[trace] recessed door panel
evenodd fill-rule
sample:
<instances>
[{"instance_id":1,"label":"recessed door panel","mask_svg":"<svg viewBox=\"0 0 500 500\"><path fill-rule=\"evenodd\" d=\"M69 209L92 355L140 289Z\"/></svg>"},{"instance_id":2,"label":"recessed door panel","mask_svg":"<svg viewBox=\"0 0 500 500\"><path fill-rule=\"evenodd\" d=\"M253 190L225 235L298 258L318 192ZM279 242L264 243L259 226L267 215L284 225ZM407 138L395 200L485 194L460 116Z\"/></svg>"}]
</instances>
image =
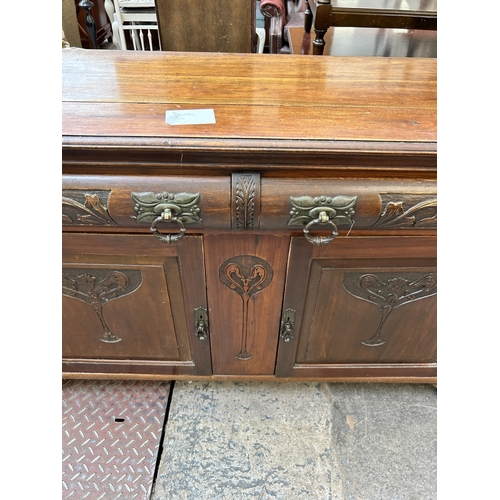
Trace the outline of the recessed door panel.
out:
<instances>
[{"instance_id":1,"label":"recessed door panel","mask_svg":"<svg viewBox=\"0 0 500 500\"><path fill-rule=\"evenodd\" d=\"M437 277L435 239L428 237L366 237L340 238L323 247L314 247L302 238L293 238L289 262L283 311L293 311L293 332L281 335L278 355L277 376L316 377L364 377L435 376L437 348Z\"/></svg>"},{"instance_id":2,"label":"recessed door panel","mask_svg":"<svg viewBox=\"0 0 500 500\"><path fill-rule=\"evenodd\" d=\"M64 257L62 274L63 326L62 347L66 370L150 373L180 373L211 374L209 343L207 337L201 340L197 333L195 308L206 309L206 291L201 238L189 236L169 246L152 236L67 234L63 238Z\"/></svg>"}]
</instances>

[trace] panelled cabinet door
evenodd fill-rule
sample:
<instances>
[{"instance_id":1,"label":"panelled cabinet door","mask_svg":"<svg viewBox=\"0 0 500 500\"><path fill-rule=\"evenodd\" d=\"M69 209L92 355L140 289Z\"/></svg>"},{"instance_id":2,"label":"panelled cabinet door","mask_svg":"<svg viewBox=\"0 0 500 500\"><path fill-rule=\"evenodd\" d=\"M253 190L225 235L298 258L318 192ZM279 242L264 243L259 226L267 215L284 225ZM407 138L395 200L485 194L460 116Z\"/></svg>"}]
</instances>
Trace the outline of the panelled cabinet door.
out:
<instances>
[{"instance_id":1,"label":"panelled cabinet door","mask_svg":"<svg viewBox=\"0 0 500 500\"><path fill-rule=\"evenodd\" d=\"M169 245L162 243L151 235L78 234L63 234L62 315L63 372L142 374L174 374L211 375L211 362L202 243L200 236L186 236L174 244Z\"/></svg>"},{"instance_id":2,"label":"panelled cabinet door","mask_svg":"<svg viewBox=\"0 0 500 500\"><path fill-rule=\"evenodd\" d=\"M436 377L436 302L437 284L435 239L428 237L402 237L361 237L339 238L322 247L315 247L303 238L293 238L288 268L276 373L280 377L336 377L341 378L376 377Z\"/></svg>"}]
</instances>

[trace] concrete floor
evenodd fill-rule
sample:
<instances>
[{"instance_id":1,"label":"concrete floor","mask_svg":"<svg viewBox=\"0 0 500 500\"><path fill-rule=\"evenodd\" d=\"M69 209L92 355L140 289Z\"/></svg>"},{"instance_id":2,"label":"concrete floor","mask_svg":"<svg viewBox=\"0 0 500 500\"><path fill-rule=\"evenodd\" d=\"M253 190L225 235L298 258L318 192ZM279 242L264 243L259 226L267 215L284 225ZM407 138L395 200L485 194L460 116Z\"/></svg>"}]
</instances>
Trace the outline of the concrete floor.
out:
<instances>
[{"instance_id":1,"label":"concrete floor","mask_svg":"<svg viewBox=\"0 0 500 500\"><path fill-rule=\"evenodd\" d=\"M177 381L174 387L163 443L163 451L151 500L242 500L251 499L316 500L431 500L436 498L437 480L437 430L437 389L431 385L395 384L272 383L256 382L199 382Z\"/></svg>"}]
</instances>

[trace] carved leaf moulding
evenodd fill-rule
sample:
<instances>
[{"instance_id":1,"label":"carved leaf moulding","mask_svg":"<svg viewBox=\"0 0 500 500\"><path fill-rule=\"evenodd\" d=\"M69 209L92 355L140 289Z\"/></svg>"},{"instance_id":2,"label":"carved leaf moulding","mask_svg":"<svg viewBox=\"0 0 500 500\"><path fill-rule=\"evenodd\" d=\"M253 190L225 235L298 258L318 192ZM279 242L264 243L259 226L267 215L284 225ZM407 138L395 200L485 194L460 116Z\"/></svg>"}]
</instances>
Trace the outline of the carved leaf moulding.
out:
<instances>
[{"instance_id":1,"label":"carved leaf moulding","mask_svg":"<svg viewBox=\"0 0 500 500\"><path fill-rule=\"evenodd\" d=\"M236 221L236 229L241 230L250 230L254 228L256 180L253 175L239 175L236 181L235 199Z\"/></svg>"},{"instance_id":2,"label":"carved leaf moulding","mask_svg":"<svg viewBox=\"0 0 500 500\"><path fill-rule=\"evenodd\" d=\"M424 194L388 194L380 194L383 208L380 216L373 227L396 228L408 228L412 227L425 228L437 228L437 197L432 195Z\"/></svg>"},{"instance_id":3,"label":"carved leaf moulding","mask_svg":"<svg viewBox=\"0 0 500 500\"><path fill-rule=\"evenodd\" d=\"M110 215L108 211L108 201L111 190L62 190L62 222L66 225L83 225L116 226L117 224Z\"/></svg>"}]
</instances>

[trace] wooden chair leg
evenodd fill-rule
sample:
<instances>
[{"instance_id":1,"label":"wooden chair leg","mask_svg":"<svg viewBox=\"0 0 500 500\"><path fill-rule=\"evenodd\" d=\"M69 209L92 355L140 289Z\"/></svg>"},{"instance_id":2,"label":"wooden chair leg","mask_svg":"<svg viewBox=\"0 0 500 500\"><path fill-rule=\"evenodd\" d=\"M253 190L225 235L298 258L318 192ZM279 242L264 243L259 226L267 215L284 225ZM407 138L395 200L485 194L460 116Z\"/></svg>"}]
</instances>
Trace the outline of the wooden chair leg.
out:
<instances>
[{"instance_id":1,"label":"wooden chair leg","mask_svg":"<svg viewBox=\"0 0 500 500\"><path fill-rule=\"evenodd\" d=\"M316 38L313 42L313 55L323 55L323 54L325 43L324 37L327 31L328 30L320 30L315 28L314 30L316 34Z\"/></svg>"},{"instance_id":2,"label":"wooden chair leg","mask_svg":"<svg viewBox=\"0 0 500 500\"><path fill-rule=\"evenodd\" d=\"M304 29L306 33L310 33L311 28L312 26L312 22L313 18L311 9L310 8L309 2L310 1L306 0L306 9L304 12Z\"/></svg>"}]
</instances>

